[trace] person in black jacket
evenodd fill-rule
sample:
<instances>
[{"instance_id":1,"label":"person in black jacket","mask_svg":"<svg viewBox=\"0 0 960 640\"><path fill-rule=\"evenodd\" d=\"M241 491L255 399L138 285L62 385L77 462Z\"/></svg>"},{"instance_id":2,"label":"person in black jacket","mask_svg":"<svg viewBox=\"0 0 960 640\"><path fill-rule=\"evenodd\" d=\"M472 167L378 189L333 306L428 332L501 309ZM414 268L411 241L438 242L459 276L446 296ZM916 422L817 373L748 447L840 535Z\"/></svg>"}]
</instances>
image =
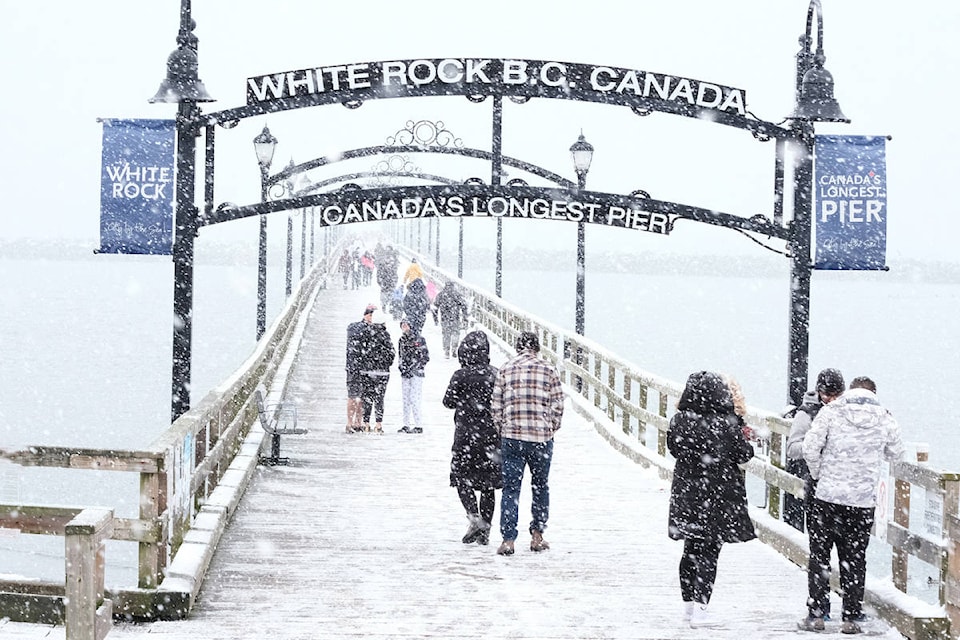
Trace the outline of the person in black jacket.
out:
<instances>
[{"instance_id":1,"label":"person in black jacket","mask_svg":"<svg viewBox=\"0 0 960 640\"><path fill-rule=\"evenodd\" d=\"M445 357L449 358L456 354L460 330L467 327L468 307L457 286L449 280L437 295L434 301L434 308L439 317L442 334L442 341Z\"/></svg>"},{"instance_id":2,"label":"person in black jacket","mask_svg":"<svg viewBox=\"0 0 960 640\"><path fill-rule=\"evenodd\" d=\"M495 490L502 488L502 479L499 448L500 440L490 410L490 400L498 370L490 365L489 342L483 331L472 331L465 336L458 349L458 357L461 367L451 377L443 399L444 406L454 410L455 429L451 462L450 485L456 489L469 521L468 530L461 540L465 545L474 542L485 545L489 543L489 533L496 502ZM479 504L476 495L479 491Z\"/></svg>"},{"instance_id":3,"label":"person in black jacket","mask_svg":"<svg viewBox=\"0 0 960 640\"><path fill-rule=\"evenodd\" d=\"M362 378L360 374L360 337L372 319L376 306L371 303L366 306L364 310L362 320L350 323L347 328L345 369L346 375L347 399L347 417L346 432L351 433L363 430L361 422L363 412L362 393Z\"/></svg>"},{"instance_id":4,"label":"person in black jacket","mask_svg":"<svg viewBox=\"0 0 960 640\"><path fill-rule=\"evenodd\" d=\"M398 366L401 377L402 391L403 425L398 431L404 433L422 433L421 401L425 366L429 360L429 352L425 339L418 334L414 333L408 320L404 317L400 324L402 334L398 343L399 362Z\"/></svg>"},{"instance_id":5,"label":"person in black jacket","mask_svg":"<svg viewBox=\"0 0 960 640\"><path fill-rule=\"evenodd\" d=\"M735 411L730 390L720 374L702 371L690 374L677 406L677 413L672 417L667 435L667 448L676 459L670 497L668 534L671 539L684 540L684 549L679 565L681 593L684 604L684 618L693 627L717 626L707 611L715 580L720 549L724 542L744 542L757 537L748 513L743 476L738 466L750 460L754 454L753 447L747 442Z\"/></svg>"},{"instance_id":6,"label":"person in black jacket","mask_svg":"<svg viewBox=\"0 0 960 640\"><path fill-rule=\"evenodd\" d=\"M375 418L375 432L383 433L384 396L389 379L389 370L395 358L395 353L390 335L385 325L386 318L382 311L377 309L372 316L371 321L359 335L357 348L361 386L361 396L363 404L363 430L370 431L370 420L372 413Z\"/></svg>"},{"instance_id":7,"label":"person in black jacket","mask_svg":"<svg viewBox=\"0 0 960 640\"><path fill-rule=\"evenodd\" d=\"M430 301L427 291L425 282L420 278L416 278L407 285L407 290L402 303L404 316L409 320L412 331L421 335L425 321L427 312L430 306Z\"/></svg>"}]
</instances>

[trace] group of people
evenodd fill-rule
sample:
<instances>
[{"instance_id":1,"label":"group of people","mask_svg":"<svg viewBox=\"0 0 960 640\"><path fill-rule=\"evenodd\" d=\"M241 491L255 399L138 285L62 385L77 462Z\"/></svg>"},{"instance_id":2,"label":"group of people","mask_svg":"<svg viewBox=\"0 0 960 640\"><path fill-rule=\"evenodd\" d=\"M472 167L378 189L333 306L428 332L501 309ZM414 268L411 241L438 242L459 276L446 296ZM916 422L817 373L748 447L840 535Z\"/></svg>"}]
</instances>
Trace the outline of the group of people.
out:
<instances>
[{"instance_id":1,"label":"group of people","mask_svg":"<svg viewBox=\"0 0 960 640\"><path fill-rule=\"evenodd\" d=\"M840 629L845 635L862 632L867 549L876 505L876 490L882 460L900 460L904 450L897 421L877 400L875 383L867 377L856 377L845 390L842 374L834 368L820 371L815 390L807 394L794 419L788 439L788 456L805 464L796 468L807 477L804 501L809 544L807 615L797 624L800 630L820 632L830 618L830 558L833 547L837 550L843 606ZM678 570L684 619L692 627L709 627L718 624L707 608L711 598L722 543L751 541L756 535L748 513L743 475L738 466L753 458L754 451L745 433L743 396L735 381L712 372L702 371L690 375L670 423L667 446L676 459L670 497L668 536L685 542Z\"/></svg>"},{"instance_id":2,"label":"group of people","mask_svg":"<svg viewBox=\"0 0 960 640\"><path fill-rule=\"evenodd\" d=\"M519 500L524 473L529 469L531 492L530 550L540 552L551 547L544 538L550 507L549 478L555 435L562 422L564 396L556 369L540 356L538 335L521 331L515 342L516 355L498 368L491 365L489 339L479 329L458 340L467 316L467 304L451 282L434 299L435 319L442 324L445 357L457 356L460 367L449 380L442 403L455 412L450 478L466 514L469 526L461 542L488 544L496 505L496 491L501 489L498 555L513 555L518 536ZM865 377L855 378L847 389L838 369L824 369L797 409L787 441L788 470L806 480L803 499L790 506L789 521L809 534L807 614L797 626L805 631L823 631L830 616L830 555L835 546L839 561L842 598L841 632L854 635L862 630L867 548L873 523L881 461L901 459L904 449L898 424L877 398L875 382ZM742 466L754 456L743 393L735 379L706 370L689 375L667 432L667 446L675 461L668 515L668 537L683 541L679 578L684 622L695 628L718 625L709 608L722 544L749 541L757 537L748 510ZM395 354L382 312L373 304L366 306L362 320L347 327L348 432L366 430L383 431L383 398ZM414 260L403 276L406 288L398 349L403 401L403 433L421 433L421 401L425 367L431 356L421 333L430 304L421 267ZM377 278L382 291L393 288L397 275L394 280Z\"/></svg>"}]
</instances>

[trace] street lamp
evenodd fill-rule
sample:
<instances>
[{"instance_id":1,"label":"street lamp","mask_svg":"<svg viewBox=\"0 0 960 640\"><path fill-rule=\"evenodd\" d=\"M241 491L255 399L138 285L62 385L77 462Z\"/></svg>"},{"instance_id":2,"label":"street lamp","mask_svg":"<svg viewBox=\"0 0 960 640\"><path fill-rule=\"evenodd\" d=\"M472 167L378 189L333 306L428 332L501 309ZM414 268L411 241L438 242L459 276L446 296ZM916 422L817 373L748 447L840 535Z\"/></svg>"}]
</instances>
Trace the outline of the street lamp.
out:
<instances>
[{"instance_id":1,"label":"street lamp","mask_svg":"<svg viewBox=\"0 0 960 640\"><path fill-rule=\"evenodd\" d=\"M791 285L790 296L788 371L788 402L796 406L800 405L808 381L809 322L811 267L811 236L813 201L813 170L815 135L814 122L851 122L844 115L834 97L833 77L824 67L822 10L820 0L811 0L808 7L805 33L800 39L801 49L796 56L797 61L795 95L796 105L789 118L796 139L803 147L794 159L794 212L790 230ZM811 51L813 18L817 18L817 52Z\"/></svg>"},{"instance_id":2,"label":"street lamp","mask_svg":"<svg viewBox=\"0 0 960 640\"><path fill-rule=\"evenodd\" d=\"M575 330L577 334L584 335L585 327L585 221L581 220L578 222L577 237L577 261L576 284L576 311ZM586 177L590 168L594 151L594 147L586 141L581 130L578 140L569 148L578 180L578 192L584 191L586 183Z\"/></svg>"},{"instance_id":3,"label":"street lamp","mask_svg":"<svg viewBox=\"0 0 960 640\"><path fill-rule=\"evenodd\" d=\"M265 213L260 213L258 268L258 293L256 331L256 339L258 342L265 332L266 324L267 237L267 222ZM255 151L261 174L261 203L266 203L268 199L268 190L267 180L269 171L278 141L270 132L265 124L262 132L255 137L253 141Z\"/></svg>"},{"instance_id":4,"label":"street lamp","mask_svg":"<svg viewBox=\"0 0 960 640\"><path fill-rule=\"evenodd\" d=\"M288 210L287 224L286 245L285 278L285 293L286 297L290 296L292 292L292 271L293 249L292 245L293 239L293 230L292 211ZM286 191L290 198L294 196L295 180L292 173L287 177L286 184ZM295 168L295 163L292 156L286 168L289 172Z\"/></svg>"},{"instance_id":5,"label":"street lamp","mask_svg":"<svg viewBox=\"0 0 960 640\"><path fill-rule=\"evenodd\" d=\"M191 16L190 0L181 0L179 29L176 50L168 57L166 77L149 103L178 103L178 116L176 120L176 185L175 238L172 249L174 268L172 374L171 397L171 413L173 422L190 409L189 387L191 379L194 240L197 233L199 209L194 204L196 149L196 138L199 132L198 120L200 113L197 103L213 101L198 76L198 40L193 33L195 24Z\"/></svg>"},{"instance_id":6,"label":"street lamp","mask_svg":"<svg viewBox=\"0 0 960 640\"><path fill-rule=\"evenodd\" d=\"M305 275L307 236L307 212L305 207L301 211L302 224L301 235L300 270L300 280L302 281ZM312 183L310 179L306 174L302 174L300 181L300 192L308 191ZM311 225L311 265L313 257L313 230ZM312 222L312 207L311 209L311 224Z\"/></svg>"}]
</instances>

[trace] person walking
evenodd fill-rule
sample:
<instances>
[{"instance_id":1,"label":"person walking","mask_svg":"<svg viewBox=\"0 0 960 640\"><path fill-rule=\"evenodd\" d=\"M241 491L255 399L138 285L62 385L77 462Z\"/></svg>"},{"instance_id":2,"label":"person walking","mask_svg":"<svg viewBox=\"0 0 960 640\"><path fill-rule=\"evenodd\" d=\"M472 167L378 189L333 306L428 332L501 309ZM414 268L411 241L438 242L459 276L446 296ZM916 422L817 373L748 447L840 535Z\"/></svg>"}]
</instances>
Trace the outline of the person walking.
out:
<instances>
[{"instance_id":1,"label":"person walking","mask_svg":"<svg viewBox=\"0 0 960 640\"><path fill-rule=\"evenodd\" d=\"M409 322L405 317L400 324L402 334L398 342L398 366L401 377L401 383L403 415L403 425L398 431L404 433L422 433L422 418L421 414L422 392L425 366L429 360L429 352L426 342L422 336L413 332Z\"/></svg>"},{"instance_id":2,"label":"person walking","mask_svg":"<svg viewBox=\"0 0 960 640\"><path fill-rule=\"evenodd\" d=\"M460 330L466 328L468 319L468 307L456 284L451 281L447 281L434 300L434 308L437 314L442 334L442 341L445 357L449 358L457 354L457 346Z\"/></svg>"},{"instance_id":3,"label":"person walking","mask_svg":"<svg viewBox=\"0 0 960 640\"><path fill-rule=\"evenodd\" d=\"M342 273L343 281L343 288L345 291L348 287L352 273L352 258L349 250L345 249L338 262L338 271Z\"/></svg>"},{"instance_id":4,"label":"person walking","mask_svg":"<svg viewBox=\"0 0 960 640\"><path fill-rule=\"evenodd\" d=\"M554 435L561 426L564 396L556 369L539 357L540 343L536 333L525 331L520 333L515 342L517 354L499 369L491 397L491 413L501 440L502 474L503 489L501 499L500 531L504 540L496 552L501 555L512 555L515 550L520 492L525 468L529 467L532 496L530 532L531 536L530 549L536 553L550 548L543 536L549 516L549 474L554 444Z\"/></svg>"},{"instance_id":5,"label":"person walking","mask_svg":"<svg viewBox=\"0 0 960 640\"><path fill-rule=\"evenodd\" d=\"M819 526L817 522L809 522L809 513L816 490L816 481L812 479L803 453L803 441L813 421L823 406L833 401L844 392L845 386L843 375L837 368L825 368L818 373L816 384L813 390L806 393L793 418L786 445L787 471L804 480L804 498L800 499L786 494L793 502L785 502L784 521L801 531ZM809 625L816 626L830 620L831 606L828 591L817 608L821 622L810 621ZM809 535L822 537L820 530L810 530ZM787 508L792 508L789 521Z\"/></svg>"},{"instance_id":6,"label":"person walking","mask_svg":"<svg viewBox=\"0 0 960 640\"><path fill-rule=\"evenodd\" d=\"M468 520L468 528L462 539L463 544L477 543L483 545L488 544L496 499L495 491L503 487L501 466L500 440L491 411L491 398L498 370L490 364L490 348L487 336L481 331L473 331L466 335L456 351L461 367L451 377L442 401L445 408L454 409L455 429L450 470L450 485L455 488Z\"/></svg>"},{"instance_id":7,"label":"person walking","mask_svg":"<svg viewBox=\"0 0 960 640\"><path fill-rule=\"evenodd\" d=\"M743 477L738 465L748 462L754 455L753 446L746 440L735 410L730 389L719 374L706 371L691 373L677 404L677 411L671 419L667 437L668 450L676 458L669 505L668 536L672 539L685 541L679 565L679 578L683 609L683 619L692 627L718 626L718 622L709 614L707 608L712 595L721 547L725 543L745 542L757 537L749 517Z\"/></svg>"},{"instance_id":8,"label":"person walking","mask_svg":"<svg viewBox=\"0 0 960 640\"><path fill-rule=\"evenodd\" d=\"M384 397L389 378L389 370L395 358L395 353L389 333L385 325L386 318L382 311L377 308L360 334L358 340L358 359L360 366L361 396L363 407L363 430L369 432L371 428L370 421L372 416L375 421L374 432L383 433L382 423L384 412Z\"/></svg>"},{"instance_id":9,"label":"person walking","mask_svg":"<svg viewBox=\"0 0 960 640\"><path fill-rule=\"evenodd\" d=\"M813 420L825 403L831 401L843 393L845 386L844 379L841 372L833 367L819 371L815 388L805 393L800 406L795 410L786 444L786 471L805 480L805 498L799 499L790 494L785 494L784 511L784 521L801 532L805 531L805 514L813 494L814 486L811 480L807 464L803 456L803 440Z\"/></svg>"},{"instance_id":10,"label":"person walking","mask_svg":"<svg viewBox=\"0 0 960 640\"><path fill-rule=\"evenodd\" d=\"M405 271L402 284L406 286L417 279L422 279L424 275L423 269L419 263L417 258L413 258Z\"/></svg>"},{"instance_id":11,"label":"person walking","mask_svg":"<svg viewBox=\"0 0 960 640\"><path fill-rule=\"evenodd\" d=\"M393 311L390 306L398 280L398 261L396 252L391 245L382 245L378 244L375 249L374 256L376 268L376 278L380 291L381 309Z\"/></svg>"},{"instance_id":12,"label":"person walking","mask_svg":"<svg viewBox=\"0 0 960 640\"><path fill-rule=\"evenodd\" d=\"M424 282L420 277L407 284L407 291L402 303L403 307L403 313L410 323L411 328L416 334L421 334L425 323L427 312L430 306L430 302L426 291L426 287Z\"/></svg>"},{"instance_id":13,"label":"person walking","mask_svg":"<svg viewBox=\"0 0 960 640\"><path fill-rule=\"evenodd\" d=\"M363 413L362 392L362 383L360 357L360 336L372 319L376 306L371 303L366 306L361 320L348 324L347 329L345 370L346 374L347 400L347 416L346 433L352 433L364 430L361 423Z\"/></svg>"},{"instance_id":14,"label":"person walking","mask_svg":"<svg viewBox=\"0 0 960 640\"><path fill-rule=\"evenodd\" d=\"M899 425L870 389L877 386L868 378L857 378L856 384L820 410L803 440L803 454L816 485L808 517L809 547L807 617L799 622L801 630L822 631L825 627L820 603L829 597L830 555L834 545L837 551L843 607L841 632L847 634L861 633L862 610L866 575L866 554L876 506L876 490L882 460L893 461L902 459L904 451Z\"/></svg>"}]
</instances>

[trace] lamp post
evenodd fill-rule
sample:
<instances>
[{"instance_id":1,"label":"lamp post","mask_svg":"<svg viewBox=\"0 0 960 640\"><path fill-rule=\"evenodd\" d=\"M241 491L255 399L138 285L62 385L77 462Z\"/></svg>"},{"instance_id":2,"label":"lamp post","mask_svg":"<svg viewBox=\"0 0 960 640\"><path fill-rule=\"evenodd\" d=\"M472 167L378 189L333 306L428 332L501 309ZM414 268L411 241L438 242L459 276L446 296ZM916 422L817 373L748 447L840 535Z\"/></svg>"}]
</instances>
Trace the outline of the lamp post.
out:
<instances>
[{"instance_id":1,"label":"lamp post","mask_svg":"<svg viewBox=\"0 0 960 640\"><path fill-rule=\"evenodd\" d=\"M256 339L258 342L265 332L266 324L266 291L267 269L267 220L265 214L260 214L259 221L258 284L258 292L256 330ZM255 137L253 141L255 152L260 169L261 181L261 203L267 203L269 192L267 181L269 171L278 141L270 132L265 124L262 132Z\"/></svg>"},{"instance_id":2,"label":"lamp post","mask_svg":"<svg viewBox=\"0 0 960 640\"><path fill-rule=\"evenodd\" d=\"M171 395L171 418L173 422L191 408L189 390L191 378L194 241L198 228L198 209L194 203L195 189L196 138L200 128L198 103L213 101L198 76L198 40L194 34L190 0L181 0L179 33L176 40L177 47L168 58L166 76L157 92L148 102L178 104L176 127L177 144L176 175L175 237L172 249L174 268L172 374Z\"/></svg>"},{"instance_id":3,"label":"lamp post","mask_svg":"<svg viewBox=\"0 0 960 640\"><path fill-rule=\"evenodd\" d=\"M302 281L305 275L306 261L307 229L307 212L305 207L301 211L301 222L300 269L300 280ZM304 191L308 189L311 183L309 177L303 174L300 181L300 190ZM311 248L311 261L312 259L312 246ZM312 216L312 208L311 210L311 218Z\"/></svg>"},{"instance_id":4,"label":"lamp post","mask_svg":"<svg viewBox=\"0 0 960 640\"><path fill-rule=\"evenodd\" d=\"M585 223L582 219L578 222L577 233L577 252L575 330L577 334L584 335L585 327ZM586 141L582 131L577 141L569 148L578 180L578 193L584 191L586 184L586 179L592 160L594 149L592 145Z\"/></svg>"},{"instance_id":5,"label":"lamp post","mask_svg":"<svg viewBox=\"0 0 960 640\"><path fill-rule=\"evenodd\" d=\"M790 231L791 286L790 295L788 371L788 402L799 407L808 382L809 320L811 272L811 236L813 201L813 169L815 134L814 122L848 122L834 97L834 85L832 76L824 67L822 10L820 0L811 0L808 7L805 33L800 39L801 49L797 54L795 109L788 118L801 149L794 161L794 213ZM817 49L812 51L812 26L815 15L817 20Z\"/></svg>"},{"instance_id":6,"label":"lamp post","mask_svg":"<svg viewBox=\"0 0 960 640\"><path fill-rule=\"evenodd\" d=\"M288 210L287 215L286 249L285 264L285 296L288 297L292 294L292 273L293 249L292 245L293 241L293 229L292 212ZM295 189L293 174L287 177L285 186L287 194L292 197ZM292 170L295 166L294 160L291 158L287 166L287 170Z\"/></svg>"}]
</instances>

